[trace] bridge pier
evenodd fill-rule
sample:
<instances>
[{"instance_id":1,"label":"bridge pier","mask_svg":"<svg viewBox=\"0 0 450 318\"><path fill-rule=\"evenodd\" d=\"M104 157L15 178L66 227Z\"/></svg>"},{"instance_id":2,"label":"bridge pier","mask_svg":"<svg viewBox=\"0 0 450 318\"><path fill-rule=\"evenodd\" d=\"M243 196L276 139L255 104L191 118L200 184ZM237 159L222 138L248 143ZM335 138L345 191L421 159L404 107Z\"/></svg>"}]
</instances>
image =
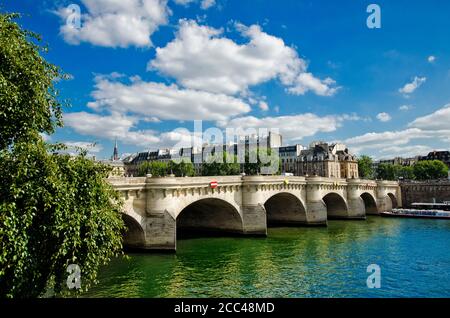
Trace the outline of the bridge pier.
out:
<instances>
[{"instance_id":1,"label":"bridge pier","mask_svg":"<svg viewBox=\"0 0 450 318\"><path fill-rule=\"evenodd\" d=\"M172 215L167 211L160 213L155 213L147 215L145 227L145 242L144 249L154 250L169 251L176 250L176 221Z\"/></svg>"}]
</instances>

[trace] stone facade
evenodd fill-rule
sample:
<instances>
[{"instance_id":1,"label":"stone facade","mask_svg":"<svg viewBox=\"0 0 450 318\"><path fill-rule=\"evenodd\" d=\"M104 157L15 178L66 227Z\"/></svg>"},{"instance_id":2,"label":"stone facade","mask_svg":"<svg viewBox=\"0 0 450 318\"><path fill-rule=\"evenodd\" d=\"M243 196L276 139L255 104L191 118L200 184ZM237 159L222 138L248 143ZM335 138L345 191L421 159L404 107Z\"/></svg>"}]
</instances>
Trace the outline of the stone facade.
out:
<instances>
[{"instance_id":1,"label":"stone facade","mask_svg":"<svg viewBox=\"0 0 450 318\"><path fill-rule=\"evenodd\" d=\"M246 235L256 235L267 236L267 225L276 224L315 225L326 225L328 219L334 218L345 219L364 219L367 214L375 214L401 205L400 186L395 182L359 180L360 179L335 179L315 177L249 176L232 176L228 177L160 178L118 178L109 180L116 189L121 192L125 200L124 219L129 229L126 235L126 243L131 246L145 249L176 250L177 233L184 230L207 231L216 231ZM211 181L216 181L218 186L212 186Z\"/></svg>"},{"instance_id":2,"label":"stone facade","mask_svg":"<svg viewBox=\"0 0 450 318\"><path fill-rule=\"evenodd\" d=\"M440 181L418 182L405 182L400 184L402 191L402 201L405 207L411 207L412 203L442 203L445 201L450 201L450 180L445 181Z\"/></svg>"},{"instance_id":3,"label":"stone facade","mask_svg":"<svg viewBox=\"0 0 450 318\"><path fill-rule=\"evenodd\" d=\"M348 152L350 151L342 144L330 144L321 142L317 142L310 145L309 149L301 151L297 164L297 169L296 174L299 176L319 176L329 178L359 179L359 175L357 158Z\"/></svg>"}]
</instances>

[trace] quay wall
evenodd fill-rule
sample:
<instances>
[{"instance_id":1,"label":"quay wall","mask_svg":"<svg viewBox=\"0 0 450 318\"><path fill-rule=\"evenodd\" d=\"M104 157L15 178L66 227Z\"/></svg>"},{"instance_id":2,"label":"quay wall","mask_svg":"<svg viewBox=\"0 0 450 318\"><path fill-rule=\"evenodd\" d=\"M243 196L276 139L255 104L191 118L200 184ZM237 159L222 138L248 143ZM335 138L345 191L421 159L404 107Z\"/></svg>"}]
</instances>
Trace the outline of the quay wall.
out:
<instances>
[{"instance_id":1,"label":"quay wall","mask_svg":"<svg viewBox=\"0 0 450 318\"><path fill-rule=\"evenodd\" d=\"M404 182L400 184L402 197L403 206L406 208L410 208L412 203L422 202L427 203L435 203L433 202L441 203L445 201L450 201L450 180L443 181L438 181L416 182Z\"/></svg>"}]
</instances>

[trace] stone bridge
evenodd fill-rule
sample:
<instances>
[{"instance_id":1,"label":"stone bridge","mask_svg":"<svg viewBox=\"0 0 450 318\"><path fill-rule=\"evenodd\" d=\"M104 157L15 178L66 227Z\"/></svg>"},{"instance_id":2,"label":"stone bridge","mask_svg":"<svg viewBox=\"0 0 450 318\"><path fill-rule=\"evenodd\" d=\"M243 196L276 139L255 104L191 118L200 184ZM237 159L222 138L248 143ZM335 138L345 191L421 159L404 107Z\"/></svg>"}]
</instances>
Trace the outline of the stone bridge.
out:
<instances>
[{"instance_id":1,"label":"stone bridge","mask_svg":"<svg viewBox=\"0 0 450 318\"><path fill-rule=\"evenodd\" d=\"M176 250L177 235L190 231L203 232L225 232L231 234L267 236L267 226L286 225L327 226L327 219L365 219L367 214L377 214L381 211L390 210L401 205L401 191L397 182L361 180L357 179L332 179L317 177L249 176L228 176L226 177L158 178L114 178L109 180L114 187L122 193L125 203L123 217L128 229L125 235L125 245L134 248L153 250ZM212 185L213 180L217 182L217 186Z\"/></svg>"}]
</instances>

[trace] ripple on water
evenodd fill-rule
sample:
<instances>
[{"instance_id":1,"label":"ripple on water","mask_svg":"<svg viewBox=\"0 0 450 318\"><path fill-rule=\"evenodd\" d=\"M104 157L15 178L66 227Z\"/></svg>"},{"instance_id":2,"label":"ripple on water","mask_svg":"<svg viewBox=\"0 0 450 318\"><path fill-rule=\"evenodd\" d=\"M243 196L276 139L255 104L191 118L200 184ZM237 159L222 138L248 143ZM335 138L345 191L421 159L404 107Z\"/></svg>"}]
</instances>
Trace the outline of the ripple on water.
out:
<instances>
[{"instance_id":1,"label":"ripple on water","mask_svg":"<svg viewBox=\"0 0 450 318\"><path fill-rule=\"evenodd\" d=\"M328 228L271 228L267 238L198 238L179 241L177 255L131 254L129 260L117 259L101 270L99 277L100 284L87 293L85 297L450 297L450 254L447 249L450 244L450 222L446 221L408 219L388 219L370 216L367 221L330 221ZM374 263L381 266L382 288L378 290L366 288L367 266Z\"/></svg>"}]
</instances>

